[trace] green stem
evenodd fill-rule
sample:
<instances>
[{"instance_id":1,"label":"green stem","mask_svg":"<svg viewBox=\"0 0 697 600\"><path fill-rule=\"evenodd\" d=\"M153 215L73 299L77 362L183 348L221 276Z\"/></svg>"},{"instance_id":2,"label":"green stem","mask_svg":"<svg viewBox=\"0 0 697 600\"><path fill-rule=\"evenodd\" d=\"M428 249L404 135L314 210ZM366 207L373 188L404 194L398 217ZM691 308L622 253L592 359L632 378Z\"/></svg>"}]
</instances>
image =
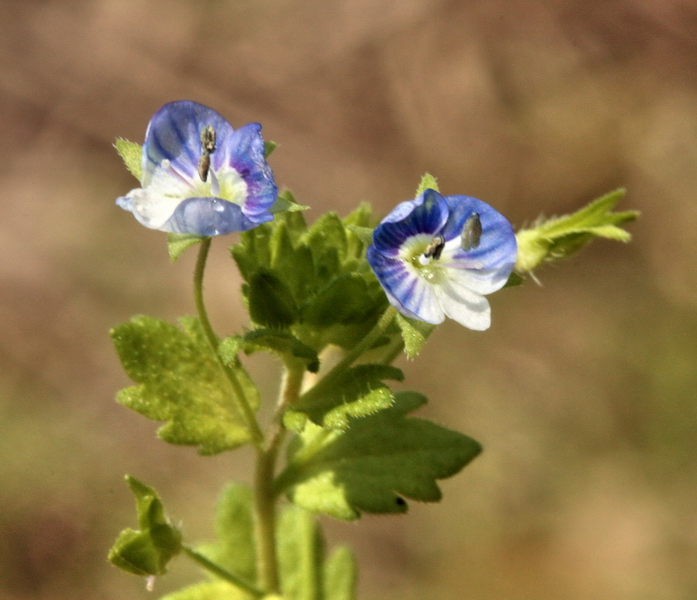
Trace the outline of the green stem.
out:
<instances>
[{"instance_id":1,"label":"green stem","mask_svg":"<svg viewBox=\"0 0 697 600\"><path fill-rule=\"evenodd\" d=\"M397 313L395 307L389 306L372 329L353 349L346 354L342 360L338 363L314 386L301 397L304 404L309 401L315 396L322 394L328 388L334 385L335 381L365 352L371 348L392 322Z\"/></svg>"},{"instance_id":2,"label":"green stem","mask_svg":"<svg viewBox=\"0 0 697 600\"><path fill-rule=\"evenodd\" d=\"M259 449L263 443L263 435L241 385L233 370L224 364L217 351L219 340L211 325L203 298L203 278L208 255L210 249L212 237L205 237L201 243L194 273L194 299L198 317L205 335L232 387L237 407L255 446Z\"/></svg>"},{"instance_id":3,"label":"green stem","mask_svg":"<svg viewBox=\"0 0 697 600\"><path fill-rule=\"evenodd\" d=\"M285 432L281 419L285 408L297 401L305 372L304 366L287 366L283 378L277 406L266 448L258 450L256 467L254 475L254 508L255 518L254 522L257 556L257 566L259 574L258 585L268 593L280 593L278 566L278 558L276 554L276 496L273 486L276 461Z\"/></svg>"},{"instance_id":4,"label":"green stem","mask_svg":"<svg viewBox=\"0 0 697 600\"><path fill-rule=\"evenodd\" d=\"M215 575L257 598L263 597L265 593L238 576L224 569L201 554L189 546L183 546L182 549L185 554L204 568Z\"/></svg>"},{"instance_id":5,"label":"green stem","mask_svg":"<svg viewBox=\"0 0 697 600\"><path fill-rule=\"evenodd\" d=\"M258 574L258 586L270 593L280 593L278 562L276 551L276 516L275 507L276 495L273 489L275 465L285 432L281 420L284 409L298 399L304 375L304 365L287 365L280 392L278 404L271 427L266 448L258 449L254 483L255 532Z\"/></svg>"}]
</instances>

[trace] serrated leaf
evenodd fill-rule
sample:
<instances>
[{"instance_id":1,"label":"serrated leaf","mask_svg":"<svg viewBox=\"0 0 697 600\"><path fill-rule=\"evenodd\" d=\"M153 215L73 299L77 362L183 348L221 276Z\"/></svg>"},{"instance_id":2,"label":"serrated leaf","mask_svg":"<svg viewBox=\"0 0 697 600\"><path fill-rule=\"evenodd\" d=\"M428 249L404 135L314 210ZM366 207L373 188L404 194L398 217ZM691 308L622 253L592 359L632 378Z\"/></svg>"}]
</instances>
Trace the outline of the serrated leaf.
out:
<instances>
[{"instance_id":1,"label":"serrated leaf","mask_svg":"<svg viewBox=\"0 0 697 600\"><path fill-rule=\"evenodd\" d=\"M323 600L322 593L322 571L324 556L324 540L318 524L313 515L302 509L294 506L289 506L281 513L278 526L277 548L281 579L282 595L285 600Z\"/></svg>"},{"instance_id":2,"label":"serrated leaf","mask_svg":"<svg viewBox=\"0 0 697 600\"><path fill-rule=\"evenodd\" d=\"M179 530L171 525L165 515L162 503L154 489L130 476L126 476L126 480L135 497L138 516L139 530L127 529L122 531L108 555L108 560L116 566L128 572L142 576L165 574L168 562L181 551L182 536Z\"/></svg>"},{"instance_id":3,"label":"serrated leaf","mask_svg":"<svg viewBox=\"0 0 697 600\"><path fill-rule=\"evenodd\" d=\"M169 443L198 446L200 454L213 454L240 446L251 439L238 410L233 390L221 363L208 343L197 320L190 318L181 320L184 331L169 323L148 316L139 316L112 330L111 335L126 372L132 380L140 385L123 389L117 394L117 401L153 420L168 422L158 430L158 436ZM234 371L247 395L246 400L254 410L258 405L258 393L244 371L239 367Z\"/></svg>"},{"instance_id":4,"label":"serrated leaf","mask_svg":"<svg viewBox=\"0 0 697 600\"><path fill-rule=\"evenodd\" d=\"M235 340L229 342L225 340L221 343L220 352L223 358L233 350L235 354L241 350L247 354L251 354L258 351L266 351L275 353L285 359L291 358L305 363L307 370L314 373L319 369L319 359L317 353L311 348L304 344L289 332L263 328L250 331Z\"/></svg>"},{"instance_id":5,"label":"serrated leaf","mask_svg":"<svg viewBox=\"0 0 697 600\"><path fill-rule=\"evenodd\" d=\"M161 597L160 600L249 600L250 596L240 589L224 581L214 581L212 582L203 582L192 585Z\"/></svg>"},{"instance_id":6,"label":"serrated leaf","mask_svg":"<svg viewBox=\"0 0 697 600\"><path fill-rule=\"evenodd\" d=\"M324 600L355 600L357 577L357 570L356 561L352 551L347 547L343 546L336 549L325 563L324 574Z\"/></svg>"},{"instance_id":7,"label":"serrated leaf","mask_svg":"<svg viewBox=\"0 0 697 600\"><path fill-rule=\"evenodd\" d=\"M406 354L410 358L415 358L419 353L436 326L419 320L406 317L398 313L395 320L400 329L404 344Z\"/></svg>"},{"instance_id":8,"label":"serrated leaf","mask_svg":"<svg viewBox=\"0 0 697 600\"><path fill-rule=\"evenodd\" d=\"M334 258L334 253L340 262L346 257L347 243L346 228L337 214L333 211L324 214L315 222L301 238L301 242L308 246L312 251L318 271L325 269L333 274L337 274L339 265Z\"/></svg>"},{"instance_id":9,"label":"serrated leaf","mask_svg":"<svg viewBox=\"0 0 697 600\"><path fill-rule=\"evenodd\" d=\"M115 142L114 146L124 162L130 173L140 181L142 180L142 147L138 144L118 137Z\"/></svg>"},{"instance_id":10,"label":"serrated leaf","mask_svg":"<svg viewBox=\"0 0 697 600\"><path fill-rule=\"evenodd\" d=\"M260 269L270 267L271 257L269 245L269 241L274 229L273 224L266 223L240 234L239 243L231 246L230 251L233 258L237 264L241 274L245 281L249 282L253 275Z\"/></svg>"},{"instance_id":11,"label":"serrated leaf","mask_svg":"<svg viewBox=\"0 0 697 600\"><path fill-rule=\"evenodd\" d=\"M366 246L372 245L373 233L374 229L369 227L363 227L359 226L347 225L347 230L353 234Z\"/></svg>"},{"instance_id":12,"label":"serrated leaf","mask_svg":"<svg viewBox=\"0 0 697 600\"><path fill-rule=\"evenodd\" d=\"M254 322L265 327L276 328L286 328L293 324L298 318L298 309L291 291L285 282L271 271L263 269L257 272L252 276L249 282L248 299L250 316Z\"/></svg>"},{"instance_id":13,"label":"serrated leaf","mask_svg":"<svg viewBox=\"0 0 697 600\"><path fill-rule=\"evenodd\" d=\"M371 297L368 293L368 284L362 276L354 274L346 274L335 278L302 308L302 316L303 322L321 329L337 324L364 323L367 314L373 310L373 303Z\"/></svg>"},{"instance_id":14,"label":"serrated leaf","mask_svg":"<svg viewBox=\"0 0 697 600\"><path fill-rule=\"evenodd\" d=\"M438 192L439 190L436 178L429 173L425 173L422 177L416 191L415 197L418 198L424 191L428 189L432 189Z\"/></svg>"},{"instance_id":15,"label":"serrated leaf","mask_svg":"<svg viewBox=\"0 0 697 600\"><path fill-rule=\"evenodd\" d=\"M394 400L393 394L383 382L384 379L402 381L404 377L401 370L390 365L372 364L363 364L349 368L327 385L319 385L305 393L292 408L307 414L314 423L331 428L344 428L348 425L349 417L364 417L391 406Z\"/></svg>"},{"instance_id":16,"label":"serrated leaf","mask_svg":"<svg viewBox=\"0 0 697 600\"><path fill-rule=\"evenodd\" d=\"M422 501L439 501L442 495L435 480L450 477L459 471L481 451L481 446L473 439L425 420L405 416L427 401L422 395L412 392L403 392L396 395L394 406L367 417L350 421L350 427L343 431L324 429L308 422L300 440L300 446L293 456L287 468L277 479L275 486L278 492L285 491L294 503L308 510L347 520L358 518L361 512L376 513L401 513L407 510L406 498Z\"/></svg>"},{"instance_id":17,"label":"serrated leaf","mask_svg":"<svg viewBox=\"0 0 697 600\"><path fill-rule=\"evenodd\" d=\"M180 234L168 233L167 237L168 251L171 262L175 262L186 249L202 242L206 238L192 234Z\"/></svg>"},{"instance_id":18,"label":"serrated leaf","mask_svg":"<svg viewBox=\"0 0 697 600\"><path fill-rule=\"evenodd\" d=\"M236 483L227 486L222 494L216 510L215 530L216 534L216 542L202 546L198 550L212 561L242 579L251 582L256 581L256 565L254 535L254 526L252 513L253 503L252 491L247 487Z\"/></svg>"}]
</instances>

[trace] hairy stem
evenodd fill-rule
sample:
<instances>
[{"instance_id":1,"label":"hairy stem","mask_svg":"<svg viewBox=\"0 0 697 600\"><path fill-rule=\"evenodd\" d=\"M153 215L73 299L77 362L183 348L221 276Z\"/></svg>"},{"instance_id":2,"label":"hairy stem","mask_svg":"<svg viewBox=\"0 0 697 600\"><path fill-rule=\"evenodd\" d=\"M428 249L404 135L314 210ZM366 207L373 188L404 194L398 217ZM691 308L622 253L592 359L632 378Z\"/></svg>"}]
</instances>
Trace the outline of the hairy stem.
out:
<instances>
[{"instance_id":1,"label":"hairy stem","mask_svg":"<svg viewBox=\"0 0 697 600\"><path fill-rule=\"evenodd\" d=\"M224 569L201 554L189 546L183 546L182 549L186 555L210 572L222 579L257 598L263 597L265 593L238 576Z\"/></svg>"},{"instance_id":2,"label":"hairy stem","mask_svg":"<svg viewBox=\"0 0 697 600\"><path fill-rule=\"evenodd\" d=\"M255 532L257 556L257 564L259 576L258 585L267 592L280 593L278 566L276 550L276 521L275 502L277 497L273 487L276 462L285 431L281 421L284 409L298 399L304 375L304 365L287 365L280 392L278 404L270 430L266 447L258 450L254 484Z\"/></svg>"},{"instance_id":3,"label":"hairy stem","mask_svg":"<svg viewBox=\"0 0 697 600\"><path fill-rule=\"evenodd\" d=\"M237 407L255 446L259 449L263 443L263 435L241 385L234 371L224 364L217 351L219 340L212 328L205 305L203 297L203 279L208 255L211 244L212 238L206 236L201 243L194 273L194 299L198 317L205 335L232 387Z\"/></svg>"}]
</instances>

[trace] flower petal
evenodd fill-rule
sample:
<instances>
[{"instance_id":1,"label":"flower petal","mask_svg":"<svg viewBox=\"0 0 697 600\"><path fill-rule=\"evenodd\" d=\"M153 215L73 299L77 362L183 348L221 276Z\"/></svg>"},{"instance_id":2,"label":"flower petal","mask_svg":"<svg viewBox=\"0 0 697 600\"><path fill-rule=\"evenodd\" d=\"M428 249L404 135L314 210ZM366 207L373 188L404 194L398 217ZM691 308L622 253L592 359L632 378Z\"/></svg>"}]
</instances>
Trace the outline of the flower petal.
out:
<instances>
[{"instance_id":1,"label":"flower petal","mask_svg":"<svg viewBox=\"0 0 697 600\"><path fill-rule=\"evenodd\" d=\"M238 205L221 199L205 197L207 198L188 198L180 203L170 218L159 229L174 233L186 233L205 236L225 235L234 232L245 231L255 227L263 222L272 220L274 216L269 213L262 215L256 220L249 219Z\"/></svg>"},{"instance_id":2,"label":"flower petal","mask_svg":"<svg viewBox=\"0 0 697 600\"><path fill-rule=\"evenodd\" d=\"M276 199L278 190L271 169L266 161L264 153L264 141L261 135L261 125L257 123L250 123L236 130L229 139L225 140L223 148L225 152L218 155L216 151L212 156L213 168L224 174L226 166L235 170L247 185L247 196L243 206L243 211L252 220L267 212Z\"/></svg>"},{"instance_id":3,"label":"flower petal","mask_svg":"<svg viewBox=\"0 0 697 600\"><path fill-rule=\"evenodd\" d=\"M400 259L387 257L379 251L374 246L370 246L367 251L367 259L379 280L391 304L406 316L419 319L432 324L438 324L442 322L445 316L436 297L433 286L417 274L416 270Z\"/></svg>"},{"instance_id":4,"label":"flower petal","mask_svg":"<svg viewBox=\"0 0 697 600\"><path fill-rule=\"evenodd\" d=\"M474 330L482 331L490 328L491 314L489 302L485 297L473 291L464 283L455 277L449 277L435 288L435 293L442 309L447 316L464 326Z\"/></svg>"},{"instance_id":5,"label":"flower petal","mask_svg":"<svg viewBox=\"0 0 697 600\"><path fill-rule=\"evenodd\" d=\"M198 164L201 153L200 133L204 126L211 125L216 133L216 153L219 149L225 155L226 139L234 135L234 129L219 113L203 105L190 101L176 101L164 105L153 116L147 128L143 150L143 175L142 186L147 186L163 160L168 160L174 170L190 180L198 177Z\"/></svg>"},{"instance_id":6,"label":"flower petal","mask_svg":"<svg viewBox=\"0 0 697 600\"><path fill-rule=\"evenodd\" d=\"M485 278L492 278L501 284L481 293L491 293L504 285L515 264L517 252L517 245L515 235L511 225L504 216L487 204L475 198L464 196L449 196L445 198L449 208L449 218L441 233L447 241L444 262L452 263L457 262L459 268L485 271ZM470 215L477 212L481 221L482 233L478 246L467 251L462 249L459 242L462 229Z\"/></svg>"},{"instance_id":7,"label":"flower petal","mask_svg":"<svg viewBox=\"0 0 697 600\"><path fill-rule=\"evenodd\" d=\"M388 256L395 256L399 253L399 249L408 238L421 234L436 235L448 220L448 206L444 198L434 190L428 189L414 200L400 203L381 223L373 232L373 243L378 250Z\"/></svg>"}]
</instances>

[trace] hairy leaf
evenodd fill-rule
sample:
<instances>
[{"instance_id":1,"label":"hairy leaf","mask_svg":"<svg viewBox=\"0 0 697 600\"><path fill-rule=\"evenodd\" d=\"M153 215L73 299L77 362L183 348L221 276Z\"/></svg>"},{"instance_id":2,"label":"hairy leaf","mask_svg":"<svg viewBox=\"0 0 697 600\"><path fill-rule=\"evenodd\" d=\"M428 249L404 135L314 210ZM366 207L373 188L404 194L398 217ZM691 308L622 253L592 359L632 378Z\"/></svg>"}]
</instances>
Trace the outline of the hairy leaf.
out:
<instances>
[{"instance_id":1,"label":"hairy leaf","mask_svg":"<svg viewBox=\"0 0 697 600\"><path fill-rule=\"evenodd\" d=\"M126 476L126 480L136 499L139 530L127 529L122 531L108 555L108 560L116 566L128 572L142 576L165 574L168 562L181 551L182 536L179 530L171 525L165 515L163 505L155 490L131 476Z\"/></svg>"},{"instance_id":2,"label":"hairy leaf","mask_svg":"<svg viewBox=\"0 0 697 600\"><path fill-rule=\"evenodd\" d=\"M412 392L403 392L396 395L394 406L362 419L351 420L349 428L343 431L323 428L308 422L299 444L287 468L277 479L276 487L279 492L285 491L294 503L311 511L324 513L342 519L356 519L362 512L377 513L399 513L407 511L405 497L421 501L438 501L442 496L435 480L449 477L458 472L481 451L481 447L475 440L422 419L407 417L407 414L426 402L425 396Z\"/></svg>"},{"instance_id":3,"label":"hairy leaf","mask_svg":"<svg viewBox=\"0 0 697 600\"><path fill-rule=\"evenodd\" d=\"M362 364L348 369L337 378L311 389L303 395L297 403L293 405L293 409L306 413L314 423L332 428L344 428L348 425L349 417L360 417L372 414L391 405L394 399L390 389L383 383L383 379L402 381L404 377L401 370L390 365L370 364Z\"/></svg>"},{"instance_id":4,"label":"hairy leaf","mask_svg":"<svg viewBox=\"0 0 697 600\"><path fill-rule=\"evenodd\" d=\"M158 430L158 436L169 443L198 446L200 454L213 454L242 445L251 440L237 407L234 391L221 363L205 338L199 322L192 318L181 319L183 331L168 322L146 316L138 316L112 330L111 335L126 372L132 380L140 385L123 389L117 394L117 401L151 419L168 422ZM231 368L246 394L246 400L253 409L259 405L258 392L240 365Z\"/></svg>"}]
</instances>

